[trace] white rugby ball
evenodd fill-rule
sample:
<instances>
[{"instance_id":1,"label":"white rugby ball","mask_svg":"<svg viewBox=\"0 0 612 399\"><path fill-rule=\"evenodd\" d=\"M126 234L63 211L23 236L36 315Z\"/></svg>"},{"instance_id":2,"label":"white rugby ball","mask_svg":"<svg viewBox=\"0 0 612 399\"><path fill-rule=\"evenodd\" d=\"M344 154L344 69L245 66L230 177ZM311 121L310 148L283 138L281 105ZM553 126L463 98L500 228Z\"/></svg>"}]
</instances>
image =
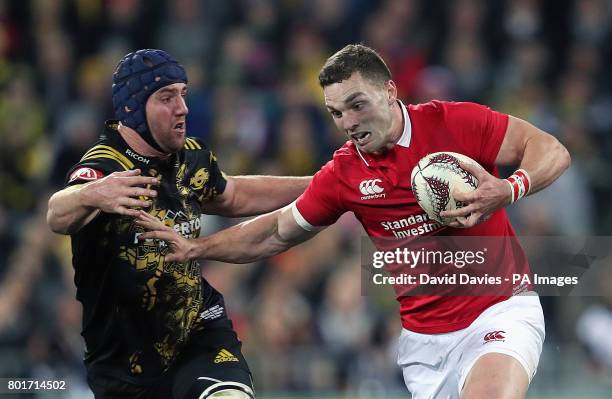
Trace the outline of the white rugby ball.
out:
<instances>
[{"instance_id":1,"label":"white rugby ball","mask_svg":"<svg viewBox=\"0 0 612 399\"><path fill-rule=\"evenodd\" d=\"M424 156L412 170L411 177L412 190L418 203L431 219L448 226L455 218L444 218L440 216L440 211L457 209L463 206L461 202L454 199L451 194L454 190L464 192L470 192L475 190L479 183L476 177L461 167L458 161L479 165L476 161L464 155L453 152L437 152Z\"/></svg>"}]
</instances>

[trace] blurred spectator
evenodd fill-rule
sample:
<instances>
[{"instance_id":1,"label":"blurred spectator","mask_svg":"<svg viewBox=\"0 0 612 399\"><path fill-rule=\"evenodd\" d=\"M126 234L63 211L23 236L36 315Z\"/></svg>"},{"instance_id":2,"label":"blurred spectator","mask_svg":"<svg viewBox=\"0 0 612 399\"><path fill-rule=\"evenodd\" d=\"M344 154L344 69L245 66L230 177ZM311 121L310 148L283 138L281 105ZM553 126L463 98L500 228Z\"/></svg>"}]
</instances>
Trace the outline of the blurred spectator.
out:
<instances>
[{"instance_id":1,"label":"blurred spectator","mask_svg":"<svg viewBox=\"0 0 612 399\"><path fill-rule=\"evenodd\" d=\"M34 185L45 178L48 171L48 165L51 155L48 150L48 139L45 133L45 109L36 96L33 84L32 71L23 65L14 71L12 79L8 81L0 99L0 139L3 144L0 150L0 163L2 167L0 174L0 185L2 189L0 195L0 205L11 209L17 213L32 211L37 206L38 196L43 192Z\"/></svg>"},{"instance_id":2,"label":"blurred spectator","mask_svg":"<svg viewBox=\"0 0 612 399\"><path fill-rule=\"evenodd\" d=\"M606 373L612 369L612 343L609 338L609 333L612 328L612 272L609 268L603 272L600 281L600 294L598 303L590 304L580 316L576 325L576 335L587 350L591 361L594 368L600 372Z\"/></svg>"}]
</instances>

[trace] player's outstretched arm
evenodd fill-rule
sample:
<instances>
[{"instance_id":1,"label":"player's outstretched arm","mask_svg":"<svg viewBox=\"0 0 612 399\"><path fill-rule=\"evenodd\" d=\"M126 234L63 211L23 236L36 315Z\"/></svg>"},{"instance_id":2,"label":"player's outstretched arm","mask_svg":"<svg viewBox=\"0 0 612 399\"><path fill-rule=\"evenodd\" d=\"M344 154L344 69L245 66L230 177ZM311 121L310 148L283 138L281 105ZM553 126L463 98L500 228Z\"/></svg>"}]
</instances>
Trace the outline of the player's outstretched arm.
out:
<instances>
[{"instance_id":1,"label":"player's outstretched arm","mask_svg":"<svg viewBox=\"0 0 612 399\"><path fill-rule=\"evenodd\" d=\"M525 121L515 117L510 116L506 133L495 162L499 165L519 165L528 175L529 194L537 192L551 184L570 166L571 158L567 150L556 138ZM454 198L467 204L463 207L456 210L440 212L442 217L457 217L457 220L449 224L452 227L458 227L465 228L474 226L482 218L513 201L513 190L506 179L499 179L493 176L481 167L462 163L462 167L474 175L479 181L478 189L469 193L453 193Z\"/></svg>"},{"instance_id":2,"label":"player's outstretched arm","mask_svg":"<svg viewBox=\"0 0 612 399\"><path fill-rule=\"evenodd\" d=\"M241 217L258 215L278 209L294 201L306 188L313 177L267 176L232 176L227 179L225 191L210 202L203 204L204 213L235 217Z\"/></svg>"},{"instance_id":3,"label":"player's outstretched arm","mask_svg":"<svg viewBox=\"0 0 612 399\"><path fill-rule=\"evenodd\" d=\"M136 216L139 212L133 207L148 207L151 203L137 198L141 196L153 197L157 195L156 191L142 187L148 185L158 185L159 181L153 177L140 176L140 170L136 169L122 172L115 172L101 179L84 184L71 186L59 191L52 195L48 202L47 222L53 232L64 234L73 234L89 223L100 212Z\"/></svg>"},{"instance_id":4,"label":"player's outstretched arm","mask_svg":"<svg viewBox=\"0 0 612 399\"><path fill-rule=\"evenodd\" d=\"M263 215L208 236L194 239L186 239L173 229L164 225L160 220L140 210L136 223L150 231L139 235L139 239L160 239L166 241L170 247L170 251L164 259L168 262L181 262L193 259L206 259L234 263L247 263L275 255L311 238L319 232L322 228L315 231L305 231L295 220L289 205L285 208Z\"/></svg>"}]
</instances>

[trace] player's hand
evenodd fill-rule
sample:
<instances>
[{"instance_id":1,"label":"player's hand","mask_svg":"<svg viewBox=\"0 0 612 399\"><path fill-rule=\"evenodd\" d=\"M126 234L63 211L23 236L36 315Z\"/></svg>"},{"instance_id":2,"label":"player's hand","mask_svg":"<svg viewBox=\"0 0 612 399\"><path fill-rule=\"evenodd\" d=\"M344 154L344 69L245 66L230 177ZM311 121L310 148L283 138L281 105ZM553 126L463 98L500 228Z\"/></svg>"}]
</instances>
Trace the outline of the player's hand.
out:
<instances>
[{"instance_id":1,"label":"player's hand","mask_svg":"<svg viewBox=\"0 0 612 399\"><path fill-rule=\"evenodd\" d=\"M131 216L136 217L138 213L137 209L132 208L145 208L151 206L151 201L141 199L140 197L157 197L157 191L146 187L159 185L159 179L154 177L140 176L140 169L136 169L120 172L115 172L103 178L90 183L83 187L80 194L84 205L99 209L104 212Z\"/></svg>"},{"instance_id":2,"label":"player's hand","mask_svg":"<svg viewBox=\"0 0 612 399\"><path fill-rule=\"evenodd\" d=\"M169 247L169 252L165 256L165 262L183 262L190 259L189 255L196 244L182 236L172 228L166 225L158 219L142 211L139 211L134 222L148 231L138 236L138 240L153 239L157 239L165 241Z\"/></svg>"},{"instance_id":3,"label":"player's hand","mask_svg":"<svg viewBox=\"0 0 612 399\"><path fill-rule=\"evenodd\" d=\"M468 228L489 217L491 213L508 204L510 201L511 190L509 185L502 179L497 178L489 173L479 165L460 162L461 167L475 176L479 182L478 188L474 191L470 192L453 192L451 194L455 200L463 202L465 205L459 209L440 212L440 216L450 218L457 217L454 221L449 224L450 227L459 228Z\"/></svg>"}]
</instances>

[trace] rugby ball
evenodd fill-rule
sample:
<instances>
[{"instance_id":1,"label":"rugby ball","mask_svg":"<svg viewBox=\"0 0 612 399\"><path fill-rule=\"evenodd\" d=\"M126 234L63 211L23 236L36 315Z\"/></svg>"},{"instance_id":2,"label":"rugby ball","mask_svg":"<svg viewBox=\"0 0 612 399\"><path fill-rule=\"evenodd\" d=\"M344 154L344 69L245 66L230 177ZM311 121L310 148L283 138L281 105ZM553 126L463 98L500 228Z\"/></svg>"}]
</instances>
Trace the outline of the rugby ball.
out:
<instances>
[{"instance_id":1,"label":"rugby ball","mask_svg":"<svg viewBox=\"0 0 612 399\"><path fill-rule=\"evenodd\" d=\"M453 152L437 152L424 156L411 171L411 184L413 193L420 207L426 212L430 219L434 220L446 226L456 218L444 218L440 216L440 211L458 209L464 205L454 199L450 193L454 191L470 192L475 190L479 183L476 177L461 167L459 161L478 165L478 163L465 155Z\"/></svg>"}]
</instances>

